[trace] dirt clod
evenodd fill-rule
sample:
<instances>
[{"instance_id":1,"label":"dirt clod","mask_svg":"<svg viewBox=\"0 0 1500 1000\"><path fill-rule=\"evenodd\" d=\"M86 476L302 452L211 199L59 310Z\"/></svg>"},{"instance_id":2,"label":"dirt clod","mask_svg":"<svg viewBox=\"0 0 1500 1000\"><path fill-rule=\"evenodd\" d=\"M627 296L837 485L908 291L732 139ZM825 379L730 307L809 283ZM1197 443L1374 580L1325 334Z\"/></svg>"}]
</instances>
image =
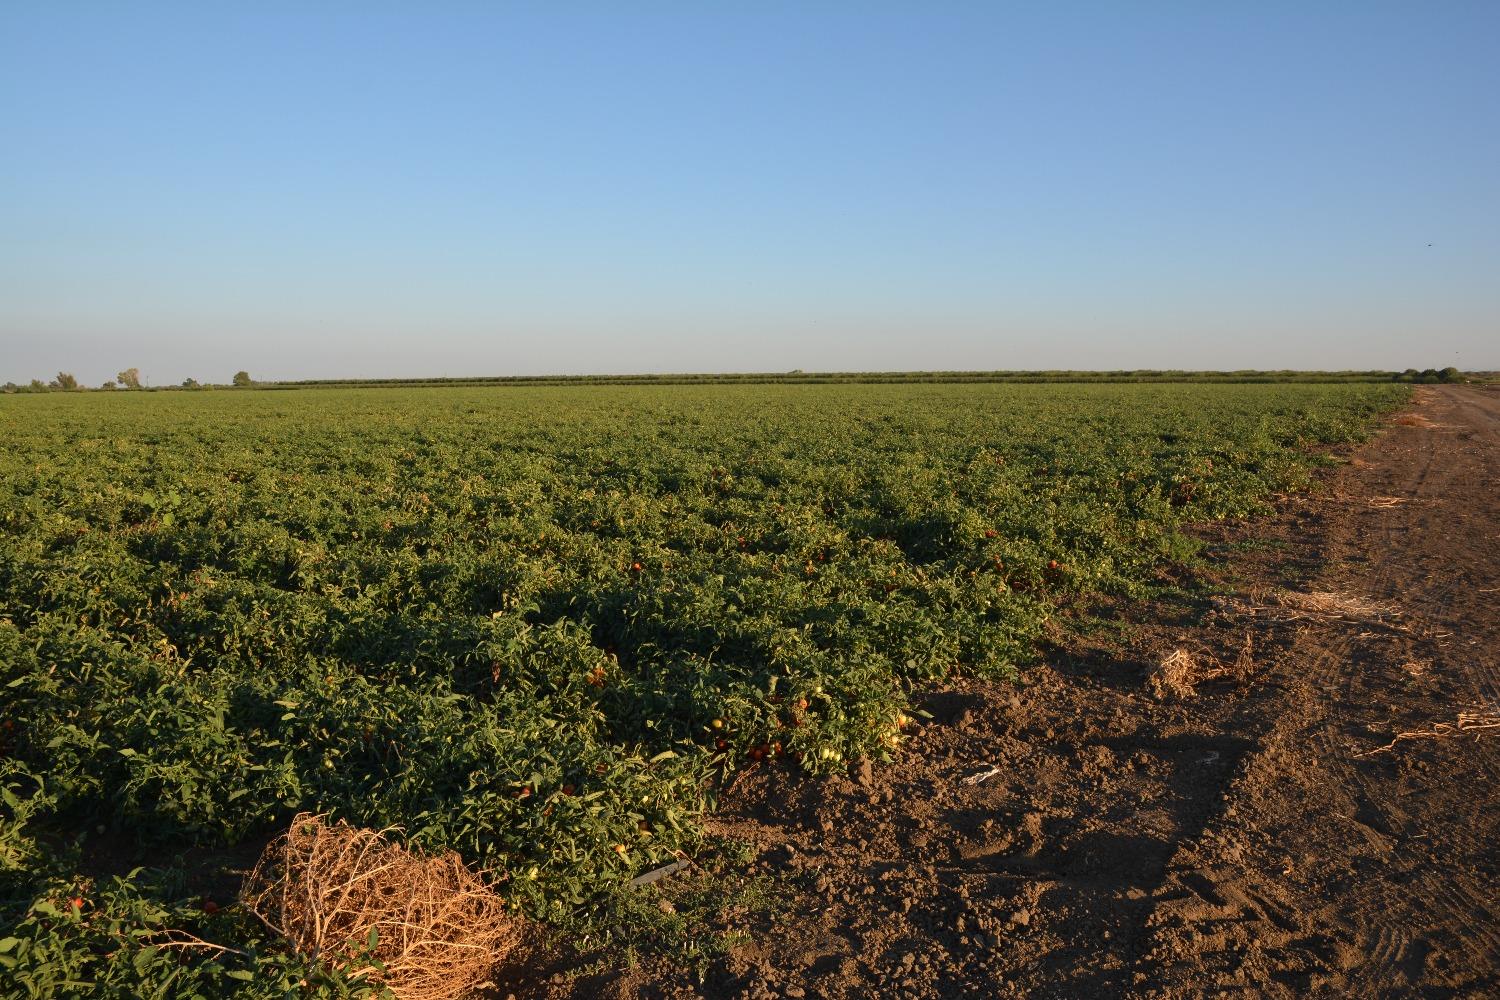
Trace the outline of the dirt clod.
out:
<instances>
[{"instance_id":1,"label":"dirt clod","mask_svg":"<svg viewBox=\"0 0 1500 1000\"><path fill-rule=\"evenodd\" d=\"M871 761L866 758L860 758L855 764L853 770L853 776L856 782L863 788L871 788L874 784L873 767Z\"/></svg>"}]
</instances>

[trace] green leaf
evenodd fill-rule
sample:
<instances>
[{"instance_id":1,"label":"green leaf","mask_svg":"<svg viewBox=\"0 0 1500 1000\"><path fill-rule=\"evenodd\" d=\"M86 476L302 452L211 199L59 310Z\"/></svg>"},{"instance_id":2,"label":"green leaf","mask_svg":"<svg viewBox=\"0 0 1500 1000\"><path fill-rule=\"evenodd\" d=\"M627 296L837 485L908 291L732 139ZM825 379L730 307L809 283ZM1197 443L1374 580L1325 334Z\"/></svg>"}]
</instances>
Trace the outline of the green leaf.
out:
<instances>
[{"instance_id":1,"label":"green leaf","mask_svg":"<svg viewBox=\"0 0 1500 1000\"><path fill-rule=\"evenodd\" d=\"M132 964L138 975L145 976L147 970L157 955L157 948L146 946L136 951L132 958Z\"/></svg>"}]
</instances>

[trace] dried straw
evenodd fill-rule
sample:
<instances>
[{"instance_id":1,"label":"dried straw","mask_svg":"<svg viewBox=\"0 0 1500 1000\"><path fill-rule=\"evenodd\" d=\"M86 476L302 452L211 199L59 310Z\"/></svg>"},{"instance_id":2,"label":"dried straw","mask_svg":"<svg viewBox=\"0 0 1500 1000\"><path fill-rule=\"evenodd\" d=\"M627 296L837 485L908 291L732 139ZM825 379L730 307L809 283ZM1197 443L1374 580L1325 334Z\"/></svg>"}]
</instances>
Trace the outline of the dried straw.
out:
<instances>
[{"instance_id":1,"label":"dried straw","mask_svg":"<svg viewBox=\"0 0 1500 1000\"><path fill-rule=\"evenodd\" d=\"M1222 614L1254 619L1261 625L1282 624L1313 620L1339 622L1403 633L1412 633L1412 626L1400 620L1402 611L1396 604L1379 602L1358 596L1329 591L1300 592L1282 591L1271 594L1269 600L1216 598L1212 601Z\"/></svg>"},{"instance_id":2,"label":"dried straw","mask_svg":"<svg viewBox=\"0 0 1500 1000\"><path fill-rule=\"evenodd\" d=\"M518 922L505 912L505 903L454 853L428 857L413 853L386 838L389 831L371 831L306 813L296 816L287 832L268 846L243 887L241 900L270 928L287 939L298 953L386 987L399 1000L451 1000L482 985L493 967L517 940Z\"/></svg>"},{"instance_id":3,"label":"dried straw","mask_svg":"<svg viewBox=\"0 0 1500 1000\"><path fill-rule=\"evenodd\" d=\"M1329 591L1299 592L1284 591L1275 596L1277 603L1284 607L1318 616L1363 620L1376 619L1393 616L1399 613L1394 605L1382 603L1358 596Z\"/></svg>"},{"instance_id":4,"label":"dried straw","mask_svg":"<svg viewBox=\"0 0 1500 1000\"><path fill-rule=\"evenodd\" d=\"M1479 712L1460 712L1454 722L1439 722L1426 729L1399 732L1390 743L1354 755L1357 759L1393 750L1399 743L1410 740L1444 738L1474 733L1476 739L1482 731L1500 729L1500 713L1493 711Z\"/></svg>"}]
</instances>

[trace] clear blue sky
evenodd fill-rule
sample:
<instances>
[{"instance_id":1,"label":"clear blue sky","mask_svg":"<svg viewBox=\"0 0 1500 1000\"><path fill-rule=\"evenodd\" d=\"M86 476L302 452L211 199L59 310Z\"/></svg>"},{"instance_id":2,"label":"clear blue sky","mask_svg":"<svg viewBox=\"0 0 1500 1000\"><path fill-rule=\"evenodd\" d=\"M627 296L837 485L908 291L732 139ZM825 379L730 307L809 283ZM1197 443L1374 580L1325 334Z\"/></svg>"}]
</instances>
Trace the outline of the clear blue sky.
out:
<instances>
[{"instance_id":1,"label":"clear blue sky","mask_svg":"<svg viewBox=\"0 0 1500 1000\"><path fill-rule=\"evenodd\" d=\"M239 367L263 377L813 369L1500 366L1500 3L693 3L119 4L8 1L0 14L0 381L72 371L91 384L135 364L155 383L226 379Z\"/></svg>"}]
</instances>

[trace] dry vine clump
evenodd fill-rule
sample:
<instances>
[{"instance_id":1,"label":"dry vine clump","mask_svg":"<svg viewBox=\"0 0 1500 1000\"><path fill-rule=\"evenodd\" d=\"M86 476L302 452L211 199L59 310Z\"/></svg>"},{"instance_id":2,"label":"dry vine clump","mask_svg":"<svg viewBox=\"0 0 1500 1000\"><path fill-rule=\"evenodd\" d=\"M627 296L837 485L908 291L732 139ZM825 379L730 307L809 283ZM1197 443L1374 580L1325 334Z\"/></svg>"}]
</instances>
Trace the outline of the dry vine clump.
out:
<instances>
[{"instance_id":1,"label":"dry vine clump","mask_svg":"<svg viewBox=\"0 0 1500 1000\"><path fill-rule=\"evenodd\" d=\"M1254 647L1251 633L1248 630L1245 634L1244 642L1236 657L1234 663L1228 666L1225 672L1236 681L1242 683L1248 680L1255 669Z\"/></svg>"},{"instance_id":2,"label":"dry vine clump","mask_svg":"<svg viewBox=\"0 0 1500 1000\"><path fill-rule=\"evenodd\" d=\"M1193 696L1196 685L1203 677L1203 673L1190 653L1185 648L1178 648L1159 662L1148 675L1147 681L1155 698L1162 700L1171 697L1185 699Z\"/></svg>"},{"instance_id":3,"label":"dry vine clump","mask_svg":"<svg viewBox=\"0 0 1500 1000\"><path fill-rule=\"evenodd\" d=\"M353 827L342 821L330 824L321 816L299 813L286 833L267 847L240 894L246 906L301 954L386 987L399 1000L449 1000L480 986L517 939L518 923L505 911L505 905L454 852L427 858L388 840L385 833Z\"/></svg>"},{"instance_id":4,"label":"dry vine clump","mask_svg":"<svg viewBox=\"0 0 1500 1000\"><path fill-rule=\"evenodd\" d=\"M1198 684L1213 679L1228 677L1238 683L1245 683L1254 671L1255 664L1252 637L1247 631L1244 642L1233 664L1226 665L1204 652L1194 655L1184 648L1178 648L1157 663L1147 675L1147 682L1155 698L1162 701L1171 698L1184 699L1192 697Z\"/></svg>"}]
</instances>

